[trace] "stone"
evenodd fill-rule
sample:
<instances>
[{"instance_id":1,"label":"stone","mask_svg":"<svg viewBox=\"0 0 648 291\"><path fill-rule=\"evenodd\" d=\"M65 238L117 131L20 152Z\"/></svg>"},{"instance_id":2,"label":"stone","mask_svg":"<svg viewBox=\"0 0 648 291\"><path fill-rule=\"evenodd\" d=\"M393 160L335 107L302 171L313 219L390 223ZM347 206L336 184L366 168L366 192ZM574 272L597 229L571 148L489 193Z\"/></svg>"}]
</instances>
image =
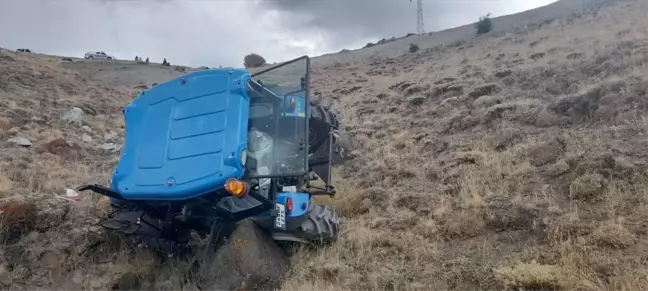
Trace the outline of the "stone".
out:
<instances>
[{"instance_id":1,"label":"stone","mask_svg":"<svg viewBox=\"0 0 648 291\"><path fill-rule=\"evenodd\" d=\"M284 251L276 244L272 238L251 221L246 219L240 222L230 236L228 241L217 250L213 258L208 260L206 265L199 267L196 283L203 290L273 290L279 287L282 277L290 266L290 262Z\"/></svg>"},{"instance_id":2,"label":"stone","mask_svg":"<svg viewBox=\"0 0 648 291\"><path fill-rule=\"evenodd\" d=\"M107 141L112 141L116 139L117 139L118 135L118 134L112 131L111 132L104 134L104 139Z\"/></svg>"},{"instance_id":3,"label":"stone","mask_svg":"<svg viewBox=\"0 0 648 291\"><path fill-rule=\"evenodd\" d=\"M119 146L115 143L105 143L101 145L100 148L107 151L115 151L119 150Z\"/></svg>"},{"instance_id":4,"label":"stone","mask_svg":"<svg viewBox=\"0 0 648 291\"><path fill-rule=\"evenodd\" d=\"M26 138L20 136L16 136L7 140L7 142L12 143L19 146L28 147L32 145L31 141L30 141Z\"/></svg>"},{"instance_id":5,"label":"stone","mask_svg":"<svg viewBox=\"0 0 648 291\"><path fill-rule=\"evenodd\" d=\"M83 120L83 117L84 113L82 109L78 107L73 107L73 108L64 113L61 117L61 120L71 123L81 124Z\"/></svg>"}]
</instances>

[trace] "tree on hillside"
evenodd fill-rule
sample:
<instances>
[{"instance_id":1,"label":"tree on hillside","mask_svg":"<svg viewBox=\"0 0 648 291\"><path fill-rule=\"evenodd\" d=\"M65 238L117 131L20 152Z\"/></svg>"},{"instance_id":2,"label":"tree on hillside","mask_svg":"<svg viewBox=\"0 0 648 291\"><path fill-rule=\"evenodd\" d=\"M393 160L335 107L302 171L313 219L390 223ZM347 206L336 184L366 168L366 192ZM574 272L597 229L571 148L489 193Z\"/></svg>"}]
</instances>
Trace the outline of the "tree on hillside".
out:
<instances>
[{"instance_id":1,"label":"tree on hillside","mask_svg":"<svg viewBox=\"0 0 648 291\"><path fill-rule=\"evenodd\" d=\"M418 51L419 50L419 46L417 44L413 43L411 43L409 48L409 52L414 53Z\"/></svg>"},{"instance_id":2,"label":"tree on hillside","mask_svg":"<svg viewBox=\"0 0 648 291\"><path fill-rule=\"evenodd\" d=\"M475 23L475 27L478 35L490 32L492 30L492 26L491 13L488 13L487 15L480 17L478 22Z\"/></svg>"},{"instance_id":3,"label":"tree on hillside","mask_svg":"<svg viewBox=\"0 0 648 291\"><path fill-rule=\"evenodd\" d=\"M266 60L261 56L258 54L254 53L250 53L244 57L244 64L245 68L253 68L260 67L266 64Z\"/></svg>"}]
</instances>

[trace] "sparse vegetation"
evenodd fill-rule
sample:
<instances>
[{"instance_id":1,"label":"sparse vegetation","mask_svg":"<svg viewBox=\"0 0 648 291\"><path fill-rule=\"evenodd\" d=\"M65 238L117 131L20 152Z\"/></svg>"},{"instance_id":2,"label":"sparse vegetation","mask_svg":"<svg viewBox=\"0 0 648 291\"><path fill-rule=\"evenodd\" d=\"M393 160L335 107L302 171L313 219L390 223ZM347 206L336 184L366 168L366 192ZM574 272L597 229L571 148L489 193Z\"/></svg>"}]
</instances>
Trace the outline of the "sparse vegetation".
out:
<instances>
[{"instance_id":1,"label":"sparse vegetation","mask_svg":"<svg viewBox=\"0 0 648 291\"><path fill-rule=\"evenodd\" d=\"M487 15L480 17L478 21L475 24L476 33L479 35L487 33L491 31L493 26L491 18L491 13L488 13Z\"/></svg>"},{"instance_id":2,"label":"sparse vegetation","mask_svg":"<svg viewBox=\"0 0 648 291\"><path fill-rule=\"evenodd\" d=\"M419 50L419 46L417 44L413 43L411 45L410 43L409 51L410 53L414 53L418 51Z\"/></svg>"},{"instance_id":3,"label":"sparse vegetation","mask_svg":"<svg viewBox=\"0 0 648 291\"><path fill-rule=\"evenodd\" d=\"M244 58L244 67L247 68L257 68L262 66L266 64L266 60L261 56L260 55L255 53L247 54Z\"/></svg>"}]
</instances>

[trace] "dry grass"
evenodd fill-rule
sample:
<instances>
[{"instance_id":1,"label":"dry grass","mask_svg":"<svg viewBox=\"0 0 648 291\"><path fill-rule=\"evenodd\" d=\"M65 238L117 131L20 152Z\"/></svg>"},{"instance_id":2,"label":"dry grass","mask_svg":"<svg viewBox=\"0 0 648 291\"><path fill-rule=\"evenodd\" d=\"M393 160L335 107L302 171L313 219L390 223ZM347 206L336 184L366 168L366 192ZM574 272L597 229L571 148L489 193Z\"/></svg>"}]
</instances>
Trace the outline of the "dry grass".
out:
<instances>
[{"instance_id":1,"label":"dry grass","mask_svg":"<svg viewBox=\"0 0 648 291\"><path fill-rule=\"evenodd\" d=\"M314 91L336 98L348 130L354 138L359 158L338 170L336 179L342 194L328 202L342 211L346 219L340 243L318 252L300 254L293 272L283 285L284 290L330 290L334 289L409 290L521 289L526 290L642 290L648 288L646 257L647 202L645 167L648 161L640 149L645 148L645 121L648 72L646 5L638 0L569 19L555 21L538 29L468 42L457 47L434 47L419 55L343 63L317 68Z\"/></svg>"},{"instance_id":2,"label":"dry grass","mask_svg":"<svg viewBox=\"0 0 648 291\"><path fill-rule=\"evenodd\" d=\"M340 109L346 130L353 138L357 158L336 170L334 179L339 195L331 199L316 198L337 208L345 218L339 243L317 251L302 250L294 258L295 266L282 285L283 290L554 290L648 290L648 198L647 155L648 42L647 3L638 0L621 2L614 6L510 33L439 46L394 58L369 57L350 62L316 62L312 83L315 96L329 96ZM111 130L122 134L121 108L135 92L130 85L108 87L53 60L2 51L0 58L0 200L0 236L5 244L0 253L0 284L3 288L128 289L194 289L180 282L188 266L178 263L160 264L146 253L99 245L105 239L94 225L98 217L108 212L106 200L89 195L80 202L69 202L53 196L63 194L65 188L88 182L106 183L117 156L96 149L103 135ZM90 132L59 121L59 115L73 105L95 114L84 121ZM13 135L25 136L35 144L27 150L3 143ZM93 136L93 142L82 142L83 133Z\"/></svg>"}]
</instances>

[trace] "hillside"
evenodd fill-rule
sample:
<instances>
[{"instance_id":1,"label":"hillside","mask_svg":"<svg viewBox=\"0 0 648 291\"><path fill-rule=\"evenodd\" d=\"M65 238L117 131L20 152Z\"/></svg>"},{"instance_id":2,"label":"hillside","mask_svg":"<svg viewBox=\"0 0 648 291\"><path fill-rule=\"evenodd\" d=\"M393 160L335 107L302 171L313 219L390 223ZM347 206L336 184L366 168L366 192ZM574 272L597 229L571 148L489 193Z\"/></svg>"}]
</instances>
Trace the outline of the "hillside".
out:
<instances>
[{"instance_id":1,"label":"hillside","mask_svg":"<svg viewBox=\"0 0 648 291\"><path fill-rule=\"evenodd\" d=\"M354 143L356 158L336 170L334 182L339 193L334 199L317 198L339 210L344 217L340 242L319 252L303 250L293 257L295 265L283 283L282 290L648 290L648 197L647 156L648 56L648 3L641 0L614 1L564 0L542 8L494 20L498 31L481 37L442 40L437 32L419 41L430 41L418 53L408 53L409 40L314 59L312 86L314 95L332 98ZM82 183L107 183L123 139L122 109L142 87L182 74L170 67L78 61L66 63L56 58L0 51L0 234L4 244L0 251L0 286L4 289L118 289L196 290L186 279L187 262L160 263L145 252L111 248L95 225L109 210L106 199L85 193L79 201L68 201L57 196ZM507 24L518 29L502 31Z\"/></svg>"},{"instance_id":2,"label":"hillside","mask_svg":"<svg viewBox=\"0 0 648 291\"><path fill-rule=\"evenodd\" d=\"M422 38L416 35L398 38L394 41L361 49L352 50L342 53L329 54L315 58L315 64L319 65L337 62L361 61L369 57L383 57L392 58L400 56L407 51L411 43L416 43L422 50L442 45L460 44L474 38L474 27L472 23L458 27L428 33ZM590 13L603 7L616 3L611 0L560 0L548 5L514 14L496 17L492 17L493 29L489 36L520 32L527 30L541 27L558 19L565 19L575 18L584 13ZM389 39L389 35L384 38Z\"/></svg>"}]
</instances>

